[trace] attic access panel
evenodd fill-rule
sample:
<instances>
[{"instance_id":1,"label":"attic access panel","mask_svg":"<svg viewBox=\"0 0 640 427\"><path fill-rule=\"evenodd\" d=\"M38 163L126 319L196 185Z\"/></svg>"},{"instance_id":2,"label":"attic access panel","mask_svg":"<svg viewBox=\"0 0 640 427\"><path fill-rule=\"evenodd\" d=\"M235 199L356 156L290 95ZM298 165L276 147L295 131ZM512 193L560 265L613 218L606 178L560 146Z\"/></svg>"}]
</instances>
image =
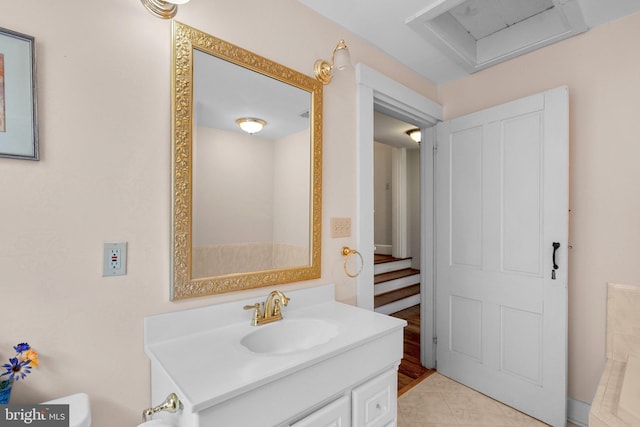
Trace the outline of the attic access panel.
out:
<instances>
[{"instance_id":1,"label":"attic access panel","mask_svg":"<svg viewBox=\"0 0 640 427\"><path fill-rule=\"evenodd\" d=\"M406 20L407 25L428 41L435 44L444 53L470 73L475 72L496 64L578 34L588 29L577 0L442 0L420 11Z\"/></svg>"}]
</instances>

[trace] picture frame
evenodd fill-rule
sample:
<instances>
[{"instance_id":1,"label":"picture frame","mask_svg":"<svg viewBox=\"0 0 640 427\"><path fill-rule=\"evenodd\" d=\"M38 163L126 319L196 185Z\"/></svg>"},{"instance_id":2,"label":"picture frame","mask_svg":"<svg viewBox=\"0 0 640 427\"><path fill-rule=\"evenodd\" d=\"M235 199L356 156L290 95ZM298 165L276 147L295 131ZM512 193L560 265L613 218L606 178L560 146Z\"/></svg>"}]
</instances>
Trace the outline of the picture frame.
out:
<instances>
[{"instance_id":1,"label":"picture frame","mask_svg":"<svg viewBox=\"0 0 640 427\"><path fill-rule=\"evenodd\" d=\"M35 45L34 37L0 27L0 157L31 160L39 160L37 113L37 99Z\"/></svg>"}]
</instances>

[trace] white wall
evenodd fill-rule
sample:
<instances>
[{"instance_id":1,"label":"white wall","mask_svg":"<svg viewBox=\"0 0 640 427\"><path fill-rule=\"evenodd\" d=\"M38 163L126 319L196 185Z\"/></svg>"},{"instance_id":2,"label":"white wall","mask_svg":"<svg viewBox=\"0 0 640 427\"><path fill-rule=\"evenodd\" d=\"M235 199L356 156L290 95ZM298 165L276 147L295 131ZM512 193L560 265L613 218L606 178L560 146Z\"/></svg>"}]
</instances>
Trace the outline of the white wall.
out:
<instances>
[{"instance_id":1,"label":"white wall","mask_svg":"<svg viewBox=\"0 0 640 427\"><path fill-rule=\"evenodd\" d=\"M392 169L394 147L385 143L374 142L374 243L376 247L376 252L391 254L393 224L392 219L393 204L392 197L393 186ZM410 149L406 151L407 159L405 174L407 178L407 234L406 239L409 250L409 255L412 259L412 268L419 269L420 265L420 166L420 157L419 150ZM388 246L388 250L384 250Z\"/></svg>"},{"instance_id":2,"label":"white wall","mask_svg":"<svg viewBox=\"0 0 640 427\"><path fill-rule=\"evenodd\" d=\"M591 403L604 365L605 355L606 296L607 282L634 284L640 283L640 201L638 160L640 156L638 106L640 95L640 57L637 53L637 42L640 38L640 13L631 16L451 83L439 87L439 99L443 105L446 118L452 118L490 106L563 85L568 85L570 101L570 240L572 248L569 252L569 395L578 400Z\"/></svg>"},{"instance_id":3,"label":"white wall","mask_svg":"<svg viewBox=\"0 0 640 427\"><path fill-rule=\"evenodd\" d=\"M13 403L37 402L81 391L90 393L95 427L131 426L139 423L141 411L149 405L149 362L143 351L143 318L148 315L265 294L267 289L175 302L169 302L170 208L170 65L171 23L151 16L137 0L88 1L84 0L0 0L0 26L36 37L41 162L0 159L0 283L4 301L0 316L0 356L9 358L12 345L28 340L41 354L42 365L14 389ZM363 62L434 100L437 88L371 46L293 0L195 0L181 6L176 19L311 76L314 60L329 57L338 39L347 39L354 63ZM352 217L352 229L358 229L355 214L355 79L353 71L340 74L324 91L322 277L317 280L280 286L283 291L325 283L337 283L337 299L354 302L355 282L343 275L341 246L354 246L355 236L331 240L328 227L330 217ZM127 276L102 278L102 242L122 240L129 242ZM186 349L185 356L195 364L202 363Z\"/></svg>"},{"instance_id":4,"label":"white wall","mask_svg":"<svg viewBox=\"0 0 640 427\"><path fill-rule=\"evenodd\" d=\"M258 134L250 135L199 126L194 140L196 148L193 193L193 218L194 224L193 245L199 246L254 242L278 242L308 247L310 235L310 147L308 131L298 132L275 141L262 138Z\"/></svg>"},{"instance_id":5,"label":"white wall","mask_svg":"<svg viewBox=\"0 0 640 427\"><path fill-rule=\"evenodd\" d=\"M392 245L392 152L393 148L389 145L377 142L374 142L374 209L375 213L374 218L374 244L376 245L378 253L386 253L381 251L384 247L389 246L389 252Z\"/></svg>"},{"instance_id":6,"label":"white wall","mask_svg":"<svg viewBox=\"0 0 640 427\"><path fill-rule=\"evenodd\" d=\"M193 197L194 201L193 218L193 246L218 245L253 242L273 242L274 200L275 143L255 135L243 134L200 126L197 130L196 146L197 152L194 174Z\"/></svg>"},{"instance_id":7,"label":"white wall","mask_svg":"<svg viewBox=\"0 0 640 427\"><path fill-rule=\"evenodd\" d=\"M274 166L274 221L273 225L274 235L273 240L280 243L284 243L301 247L309 247L311 226L309 219L310 217L311 186L308 178L311 173L311 151L309 130L305 130L282 138L275 143Z\"/></svg>"}]
</instances>

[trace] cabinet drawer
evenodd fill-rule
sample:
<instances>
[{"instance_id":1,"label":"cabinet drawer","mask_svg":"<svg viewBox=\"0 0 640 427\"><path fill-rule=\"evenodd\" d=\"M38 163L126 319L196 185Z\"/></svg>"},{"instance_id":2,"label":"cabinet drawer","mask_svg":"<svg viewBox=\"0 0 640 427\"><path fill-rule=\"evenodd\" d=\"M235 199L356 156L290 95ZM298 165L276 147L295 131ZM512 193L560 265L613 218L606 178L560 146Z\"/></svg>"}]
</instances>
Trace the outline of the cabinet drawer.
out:
<instances>
[{"instance_id":1,"label":"cabinet drawer","mask_svg":"<svg viewBox=\"0 0 640 427\"><path fill-rule=\"evenodd\" d=\"M351 425L350 421L349 400L349 396L342 396L342 397L326 406L319 409L306 417L291 425L291 427L350 427Z\"/></svg>"},{"instance_id":2,"label":"cabinet drawer","mask_svg":"<svg viewBox=\"0 0 640 427\"><path fill-rule=\"evenodd\" d=\"M397 413L397 371L394 369L383 374L354 389L352 393L352 399L353 425L360 427L384 427L388 425L394 425Z\"/></svg>"}]
</instances>

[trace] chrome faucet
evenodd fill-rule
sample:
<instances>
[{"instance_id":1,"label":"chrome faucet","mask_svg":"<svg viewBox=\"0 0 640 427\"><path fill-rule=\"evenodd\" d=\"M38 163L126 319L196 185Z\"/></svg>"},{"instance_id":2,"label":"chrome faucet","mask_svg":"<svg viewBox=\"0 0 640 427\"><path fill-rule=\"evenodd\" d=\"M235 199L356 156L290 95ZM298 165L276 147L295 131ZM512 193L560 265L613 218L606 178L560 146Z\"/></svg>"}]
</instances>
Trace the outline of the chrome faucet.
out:
<instances>
[{"instance_id":1,"label":"chrome faucet","mask_svg":"<svg viewBox=\"0 0 640 427\"><path fill-rule=\"evenodd\" d=\"M253 309L254 311L251 323L254 326L261 325L277 321L282 319L282 306L287 306L290 299L282 291L274 290L267 297L266 302L262 303L256 303L252 305L243 306L245 310L249 310Z\"/></svg>"}]
</instances>

